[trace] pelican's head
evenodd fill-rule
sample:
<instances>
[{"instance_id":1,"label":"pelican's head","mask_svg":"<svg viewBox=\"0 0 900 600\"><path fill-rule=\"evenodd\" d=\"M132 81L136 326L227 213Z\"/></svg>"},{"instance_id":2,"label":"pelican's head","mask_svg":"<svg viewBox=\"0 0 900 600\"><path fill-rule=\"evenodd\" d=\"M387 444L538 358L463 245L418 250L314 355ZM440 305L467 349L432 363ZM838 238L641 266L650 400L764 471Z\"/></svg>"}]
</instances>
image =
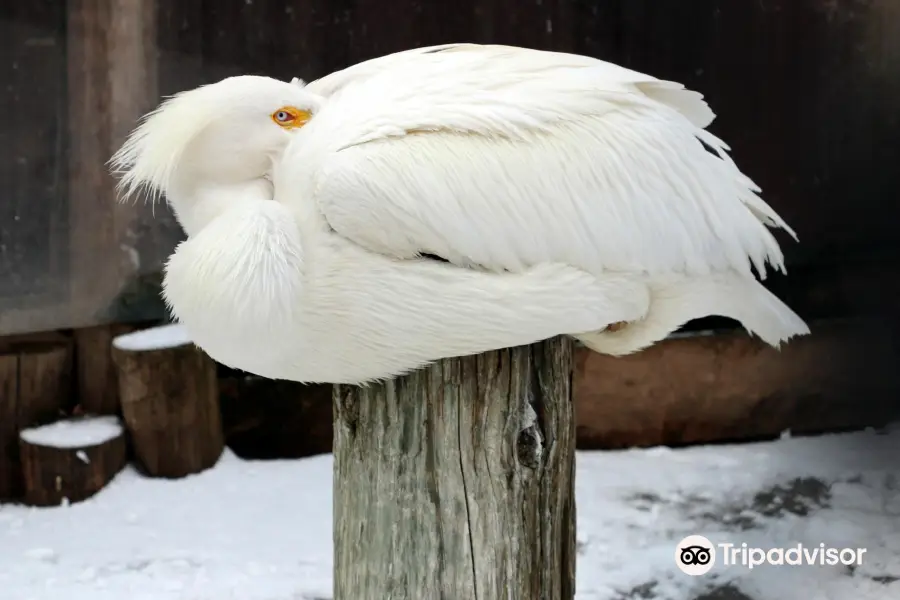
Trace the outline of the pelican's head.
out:
<instances>
[{"instance_id":1,"label":"pelican's head","mask_svg":"<svg viewBox=\"0 0 900 600\"><path fill-rule=\"evenodd\" d=\"M322 102L322 98L307 91L300 80L286 82L259 76L237 76L174 95L146 116L110 161L114 171L121 176L119 185L123 198L127 198L140 188L147 188L154 196L165 195L179 216L194 211L193 203L203 201L210 189L226 197L230 190L267 179L277 158L285 147L293 134L309 121Z\"/></svg>"}]
</instances>

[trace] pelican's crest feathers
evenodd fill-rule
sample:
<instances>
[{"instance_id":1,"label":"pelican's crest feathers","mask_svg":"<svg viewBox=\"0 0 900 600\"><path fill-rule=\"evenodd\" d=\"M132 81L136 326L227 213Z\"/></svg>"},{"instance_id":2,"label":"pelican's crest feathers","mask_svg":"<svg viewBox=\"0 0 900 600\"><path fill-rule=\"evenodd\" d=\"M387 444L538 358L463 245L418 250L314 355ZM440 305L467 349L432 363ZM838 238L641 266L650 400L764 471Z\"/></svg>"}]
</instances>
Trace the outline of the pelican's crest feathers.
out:
<instances>
[{"instance_id":1,"label":"pelican's crest feathers","mask_svg":"<svg viewBox=\"0 0 900 600\"><path fill-rule=\"evenodd\" d=\"M169 96L154 110L143 117L138 126L109 161L113 174L120 177L117 187L121 201L127 200L143 187L151 192L154 203L169 183L176 167L181 161L184 151L196 137L206 129L217 117L215 98L211 85L205 85L198 88Z\"/></svg>"}]
</instances>

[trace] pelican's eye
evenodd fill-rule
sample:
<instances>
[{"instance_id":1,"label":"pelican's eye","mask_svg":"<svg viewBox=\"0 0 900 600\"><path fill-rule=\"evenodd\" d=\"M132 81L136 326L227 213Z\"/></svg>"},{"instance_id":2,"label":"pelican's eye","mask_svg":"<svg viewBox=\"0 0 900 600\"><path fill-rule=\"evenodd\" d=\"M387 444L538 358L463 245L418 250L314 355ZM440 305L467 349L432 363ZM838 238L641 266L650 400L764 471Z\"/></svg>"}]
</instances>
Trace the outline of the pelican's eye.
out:
<instances>
[{"instance_id":1,"label":"pelican's eye","mask_svg":"<svg viewBox=\"0 0 900 600\"><path fill-rule=\"evenodd\" d=\"M307 123L312 115L307 111L301 110L291 106L287 106L279 109L271 115L272 120L278 125L284 128L289 129L297 128L301 127Z\"/></svg>"}]
</instances>

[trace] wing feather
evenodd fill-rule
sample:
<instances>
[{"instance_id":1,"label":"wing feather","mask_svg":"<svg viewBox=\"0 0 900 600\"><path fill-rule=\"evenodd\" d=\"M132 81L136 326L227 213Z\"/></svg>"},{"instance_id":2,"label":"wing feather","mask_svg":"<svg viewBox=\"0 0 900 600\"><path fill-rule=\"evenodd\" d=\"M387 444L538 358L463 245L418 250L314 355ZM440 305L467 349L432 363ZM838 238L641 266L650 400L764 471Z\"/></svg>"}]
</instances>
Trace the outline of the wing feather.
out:
<instances>
[{"instance_id":1,"label":"wing feather","mask_svg":"<svg viewBox=\"0 0 900 600\"><path fill-rule=\"evenodd\" d=\"M757 194L759 188L736 167L722 141L703 129L714 117L700 95L681 86L586 57L497 46L458 45L428 52L423 49L358 65L357 76L337 78L319 88L332 94L324 110L308 125L307 148L316 148L314 195L318 209L333 230L367 249L403 259L431 253L461 265L515 271L543 262L563 262L591 271L707 273L727 269L765 274L765 263L783 270L783 254L767 226L788 227Z\"/></svg>"}]
</instances>

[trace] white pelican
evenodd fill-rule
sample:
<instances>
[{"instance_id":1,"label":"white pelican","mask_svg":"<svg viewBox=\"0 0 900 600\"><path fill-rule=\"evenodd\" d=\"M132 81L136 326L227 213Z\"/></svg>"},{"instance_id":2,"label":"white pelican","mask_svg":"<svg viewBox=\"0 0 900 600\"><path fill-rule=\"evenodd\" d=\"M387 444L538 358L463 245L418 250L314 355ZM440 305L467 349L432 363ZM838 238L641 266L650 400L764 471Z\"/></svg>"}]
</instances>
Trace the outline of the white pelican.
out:
<instances>
[{"instance_id":1,"label":"white pelican","mask_svg":"<svg viewBox=\"0 0 900 600\"><path fill-rule=\"evenodd\" d=\"M729 158L726 144L704 129L715 117L699 93L594 58L511 47L455 44L408 51L368 61L308 84L251 76L234 77L174 96L145 118L110 162L121 177L124 198L143 186L167 198L188 236L166 264L164 293L171 310L199 347L224 364L268 377L310 382L359 383L391 377L440 359L571 334L598 352L620 355L644 349L695 317L729 316L773 346L809 330L803 320L755 280L770 266L784 271L782 252L768 227L791 228L757 195L758 189Z\"/></svg>"}]
</instances>

